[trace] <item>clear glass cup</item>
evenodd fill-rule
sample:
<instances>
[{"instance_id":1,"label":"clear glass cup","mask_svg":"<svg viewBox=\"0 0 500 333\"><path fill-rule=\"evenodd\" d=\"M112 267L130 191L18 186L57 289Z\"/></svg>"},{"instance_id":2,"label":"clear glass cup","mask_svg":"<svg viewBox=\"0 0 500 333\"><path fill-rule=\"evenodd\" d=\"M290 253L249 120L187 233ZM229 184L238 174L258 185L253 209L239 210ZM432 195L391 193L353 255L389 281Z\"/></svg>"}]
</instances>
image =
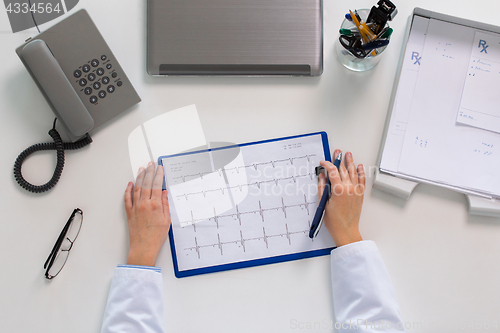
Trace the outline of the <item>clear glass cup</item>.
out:
<instances>
[{"instance_id":1,"label":"clear glass cup","mask_svg":"<svg viewBox=\"0 0 500 333\"><path fill-rule=\"evenodd\" d=\"M337 58L342 65L349 69L353 71L366 71L371 69L377 65L381 59L381 55L387 47L386 46L376 49L377 54L375 55L370 54L364 58L359 58L353 55L350 51L343 47L338 38L337 39L335 46ZM340 29L356 29L356 25L352 22L346 19L345 18L341 25ZM369 14L370 10L368 9L362 9L357 11L362 20L365 22ZM389 27L388 23L384 27Z\"/></svg>"}]
</instances>

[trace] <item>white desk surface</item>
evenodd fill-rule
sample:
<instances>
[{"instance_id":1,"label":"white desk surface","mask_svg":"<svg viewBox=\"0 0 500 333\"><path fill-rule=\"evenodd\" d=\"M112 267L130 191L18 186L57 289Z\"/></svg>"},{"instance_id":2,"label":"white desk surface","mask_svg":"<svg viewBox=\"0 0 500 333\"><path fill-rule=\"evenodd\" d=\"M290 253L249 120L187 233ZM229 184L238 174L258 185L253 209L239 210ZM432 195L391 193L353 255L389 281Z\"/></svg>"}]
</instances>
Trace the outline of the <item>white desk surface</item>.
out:
<instances>
[{"instance_id":1,"label":"white desk surface","mask_svg":"<svg viewBox=\"0 0 500 333\"><path fill-rule=\"evenodd\" d=\"M355 160L374 170L408 17L415 6L491 24L499 24L500 2L493 0L445 0L395 1L400 13L392 23L395 32L379 66L366 73L349 72L338 63L333 48L343 16L351 8L370 8L376 1L324 0L324 74L317 78L153 78L146 73L146 1L81 1L74 10L86 8L135 86L143 101L104 128L93 133L94 142L89 148L66 154L66 165L59 183L51 192L40 195L29 194L17 185L12 174L13 164L18 154L30 144L51 141L47 133L52 124L53 114L14 51L26 38L35 35L34 31L11 34L5 10L0 9L0 100L1 106L0 139L2 150L0 157L0 270L0 321L3 332L99 332L112 274L116 265L125 263L128 249L128 234L122 197L128 181L133 180L127 145L128 133L146 120L186 105L196 104L208 141L245 142L324 130L328 133L331 147L353 152ZM404 201L370 188L374 178L370 174L360 225L362 236L377 243L395 287L409 332L499 331L500 321L500 219L468 216L466 199L463 195L432 186L419 185L409 200ZM329 256L180 279L174 277L169 247L166 243L156 265L162 267L165 292L165 315L169 332L273 332L306 331L307 324L317 328L311 331L328 331L333 319ZM53 281L45 280L42 266L68 216L75 207L83 208L85 216L83 227L64 269ZM27 179L41 183L50 177L56 162L53 153L40 153L27 161L24 170ZM55 23L50 22L40 27L42 31Z\"/></svg>"}]
</instances>

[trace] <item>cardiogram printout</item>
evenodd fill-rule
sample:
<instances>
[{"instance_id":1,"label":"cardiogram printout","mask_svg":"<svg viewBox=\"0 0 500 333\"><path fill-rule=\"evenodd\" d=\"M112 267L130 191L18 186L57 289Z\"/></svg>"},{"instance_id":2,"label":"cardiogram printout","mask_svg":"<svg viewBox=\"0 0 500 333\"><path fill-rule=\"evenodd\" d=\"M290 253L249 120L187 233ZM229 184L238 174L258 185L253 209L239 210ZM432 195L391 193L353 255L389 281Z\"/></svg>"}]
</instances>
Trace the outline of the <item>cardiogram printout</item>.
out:
<instances>
[{"instance_id":1,"label":"cardiogram printout","mask_svg":"<svg viewBox=\"0 0 500 333\"><path fill-rule=\"evenodd\" d=\"M500 133L500 96L499 92L500 80L500 35L477 31L475 37L462 96L457 122L495 132Z\"/></svg>"},{"instance_id":2,"label":"cardiogram printout","mask_svg":"<svg viewBox=\"0 0 500 333\"><path fill-rule=\"evenodd\" d=\"M308 238L309 230L318 204L317 181L314 168L330 154L325 132L308 135L253 143L158 158L160 164L164 165L172 223L170 238L176 276L180 277L204 273L327 254L335 245L325 227L314 240Z\"/></svg>"}]
</instances>

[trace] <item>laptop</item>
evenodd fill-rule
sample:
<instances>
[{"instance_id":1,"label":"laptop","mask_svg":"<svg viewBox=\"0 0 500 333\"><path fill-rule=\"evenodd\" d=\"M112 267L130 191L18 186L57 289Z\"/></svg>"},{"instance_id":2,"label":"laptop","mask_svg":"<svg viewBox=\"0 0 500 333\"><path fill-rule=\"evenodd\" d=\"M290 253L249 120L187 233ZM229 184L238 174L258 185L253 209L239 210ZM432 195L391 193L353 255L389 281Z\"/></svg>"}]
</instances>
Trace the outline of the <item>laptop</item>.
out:
<instances>
[{"instance_id":1,"label":"laptop","mask_svg":"<svg viewBox=\"0 0 500 333\"><path fill-rule=\"evenodd\" d=\"M147 25L147 70L150 75L157 76L211 75L262 76L320 76L323 70L323 37L322 0L148 0Z\"/></svg>"}]
</instances>

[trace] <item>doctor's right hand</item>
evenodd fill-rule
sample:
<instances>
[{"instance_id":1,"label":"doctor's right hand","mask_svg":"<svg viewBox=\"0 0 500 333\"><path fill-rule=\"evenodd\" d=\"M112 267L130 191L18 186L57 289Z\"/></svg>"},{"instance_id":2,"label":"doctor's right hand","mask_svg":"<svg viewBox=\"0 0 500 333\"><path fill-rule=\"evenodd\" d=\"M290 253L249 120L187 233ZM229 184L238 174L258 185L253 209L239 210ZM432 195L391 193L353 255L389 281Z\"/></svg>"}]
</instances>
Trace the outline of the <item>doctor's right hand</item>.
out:
<instances>
[{"instance_id":1,"label":"doctor's right hand","mask_svg":"<svg viewBox=\"0 0 500 333\"><path fill-rule=\"evenodd\" d=\"M331 235L337 247L362 240L359 230L359 222L364 194L365 188L365 174L363 166L361 164L356 167L351 153L347 152L344 159L340 165L339 170L330 162L324 161L320 163L326 170L330 179L331 185L331 196L326 205L323 219L323 223ZM320 199L326 186L326 178L324 174L320 174L318 187L319 191L319 197ZM334 155L334 160L338 155L341 150L335 150Z\"/></svg>"}]
</instances>

